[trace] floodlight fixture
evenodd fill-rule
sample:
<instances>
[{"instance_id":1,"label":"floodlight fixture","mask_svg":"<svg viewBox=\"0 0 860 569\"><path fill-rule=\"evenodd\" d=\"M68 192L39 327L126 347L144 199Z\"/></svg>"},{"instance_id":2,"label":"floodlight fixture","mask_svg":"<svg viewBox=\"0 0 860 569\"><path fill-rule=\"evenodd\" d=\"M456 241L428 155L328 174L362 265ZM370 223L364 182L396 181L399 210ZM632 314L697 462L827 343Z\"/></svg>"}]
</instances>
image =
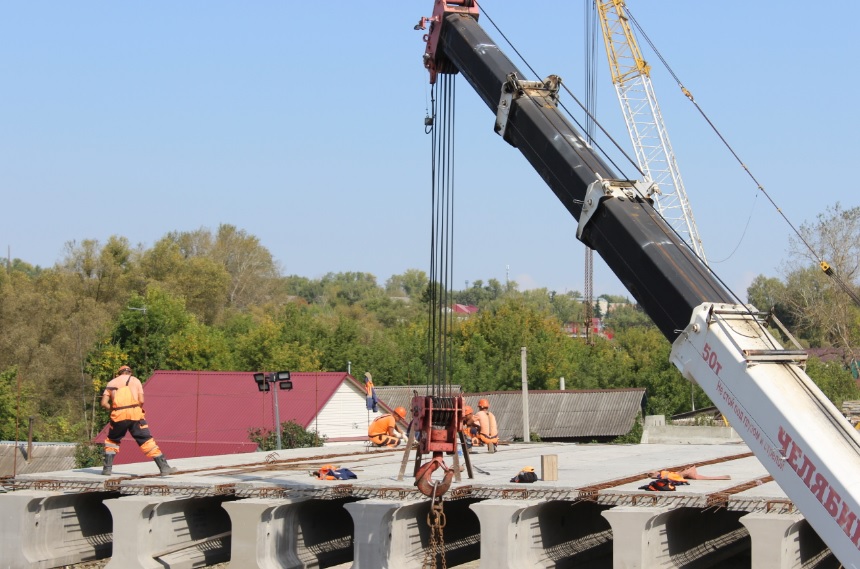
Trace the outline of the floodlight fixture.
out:
<instances>
[{"instance_id":1,"label":"floodlight fixture","mask_svg":"<svg viewBox=\"0 0 860 569\"><path fill-rule=\"evenodd\" d=\"M262 373L254 373L254 379L257 384L258 390L261 392L266 392L270 390L270 386L268 380L267 382L266 374Z\"/></svg>"}]
</instances>

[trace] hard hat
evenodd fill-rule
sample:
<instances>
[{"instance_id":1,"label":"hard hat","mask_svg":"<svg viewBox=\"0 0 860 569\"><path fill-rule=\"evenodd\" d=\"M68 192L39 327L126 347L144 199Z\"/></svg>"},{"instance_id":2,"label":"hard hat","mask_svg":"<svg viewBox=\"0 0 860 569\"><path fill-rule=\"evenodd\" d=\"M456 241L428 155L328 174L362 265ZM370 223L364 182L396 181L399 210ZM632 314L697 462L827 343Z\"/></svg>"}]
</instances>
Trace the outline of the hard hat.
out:
<instances>
[{"instance_id":1,"label":"hard hat","mask_svg":"<svg viewBox=\"0 0 860 569\"><path fill-rule=\"evenodd\" d=\"M478 406L480 408L489 408L489 403L487 399L481 399L480 401L479 399Z\"/></svg>"},{"instance_id":2,"label":"hard hat","mask_svg":"<svg viewBox=\"0 0 860 569\"><path fill-rule=\"evenodd\" d=\"M405 408L403 407L397 407L394 409L394 413L400 417L401 419L405 419L407 413Z\"/></svg>"},{"instance_id":3,"label":"hard hat","mask_svg":"<svg viewBox=\"0 0 860 569\"><path fill-rule=\"evenodd\" d=\"M370 372L365 372L364 376L368 381L372 381L372 376Z\"/></svg>"},{"instance_id":4,"label":"hard hat","mask_svg":"<svg viewBox=\"0 0 860 569\"><path fill-rule=\"evenodd\" d=\"M464 416L467 415L473 414L473 412L474 412L472 407L468 405L465 405L463 408L463 412Z\"/></svg>"},{"instance_id":5,"label":"hard hat","mask_svg":"<svg viewBox=\"0 0 860 569\"><path fill-rule=\"evenodd\" d=\"M534 468L530 466L526 466L521 469L521 472L534 472Z\"/></svg>"},{"instance_id":6,"label":"hard hat","mask_svg":"<svg viewBox=\"0 0 860 569\"><path fill-rule=\"evenodd\" d=\"M130 367L126 365L124 365L119 368L118 373L120 373L120 374L124 371L132 372L130 371L132 371Z\"/></svg>"}]
</instances>

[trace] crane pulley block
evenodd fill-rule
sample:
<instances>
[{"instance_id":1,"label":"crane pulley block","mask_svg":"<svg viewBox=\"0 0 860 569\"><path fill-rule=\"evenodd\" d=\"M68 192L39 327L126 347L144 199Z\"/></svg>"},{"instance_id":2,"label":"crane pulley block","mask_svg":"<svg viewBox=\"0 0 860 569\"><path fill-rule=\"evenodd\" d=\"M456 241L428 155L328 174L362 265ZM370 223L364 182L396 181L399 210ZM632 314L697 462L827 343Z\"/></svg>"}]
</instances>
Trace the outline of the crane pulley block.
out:
<instances>
[{"instance_id":1,"label":"crane pulley block","mask_svg":"<svg viewBox=\"0 0 860 569\"><path fill-rule=\"evenodd\" d=\"M507 76L507 80L502 84L500 101L498 105L494 130L507 141L510 142L505 136L508 120L512 105L515 100L524 96L531 98L541 97L548 99L553 106L557 106L559 98L559 90L562 80L558 75L551 75L542 81L525 81L518 78L516 73L512 73Z\"/></svg>"},{"instance_id":2,"label":"crane pulley block","mask_svg":"<svg viewBox=\"0 0 860 569\"><path fill-rule=\"evenodd\" d=\"M457 14L470 17L477 21L479 14L477 0L435 0L433 15L429 17L421 17L418 23L414 26L414 30L424 30L430 25L429 32L423 36L423 40L427 44L423 58L425 68L429 71L431 84L435 84L438 73L455 74L457 70L438 48L443 19L450 14Z\"/></svg>"},{"instance_id":3,"label":"crane pulley block","mask_svg":"<svg viewBox=\"0 0 860 569\"><path fill-rule=\"evenodd\" d=\"M659 191L657 185L648 179L638 181L628 180L617 180L599 179L588 185L583 203L582 212L578 222L576 237L581 240L586 226L604 200L611 198L633 201L639 200L653 203L652 196Z\"/></svg>"}]
</instances>

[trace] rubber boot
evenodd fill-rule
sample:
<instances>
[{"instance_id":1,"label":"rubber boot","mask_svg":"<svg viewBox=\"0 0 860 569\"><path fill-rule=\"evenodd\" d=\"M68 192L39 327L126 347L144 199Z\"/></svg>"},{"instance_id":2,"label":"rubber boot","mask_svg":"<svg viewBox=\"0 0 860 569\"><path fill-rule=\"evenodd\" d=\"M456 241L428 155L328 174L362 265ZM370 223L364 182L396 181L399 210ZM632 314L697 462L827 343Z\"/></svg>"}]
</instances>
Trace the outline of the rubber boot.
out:
<instances>
[{"instance_id":1,"label":"rubber boot","mask_svg":"<svg viewBox=\"0 0 860 569\"><path fill-rule=\"evenodd\" d=\"M170 467L164 455L160 455L154 458L155 462L159 468L161 477L172 474L179 470L175 467Z\"/></svg>"},{"instance_id":2,"label":"rubber boot","mask_svg":"<svg viewBox=\"0 0 860 569\"><path fill-rule=\"evenodd\" d=\"M103 468L100 475L107 476L112 476L112 467L115 456L115 453L105 453L104 458Z\"/></svg>"}]
</instances>

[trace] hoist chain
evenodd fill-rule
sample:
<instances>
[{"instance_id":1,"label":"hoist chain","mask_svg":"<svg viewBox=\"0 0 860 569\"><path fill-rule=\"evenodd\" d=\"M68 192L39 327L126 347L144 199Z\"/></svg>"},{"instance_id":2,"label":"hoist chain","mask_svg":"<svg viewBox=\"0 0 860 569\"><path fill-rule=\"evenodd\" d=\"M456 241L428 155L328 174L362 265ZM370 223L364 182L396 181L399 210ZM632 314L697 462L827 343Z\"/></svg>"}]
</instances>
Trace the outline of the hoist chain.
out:
<instances>
[{"instance_id":1,"label":"hoist chain","mask_svg":"<svg viewBox=\"0 0 860 569\"><path fill-rule=\"evenodd\" d=\"M436 569L437 565L436 560L438 555L441 560L441 565L442 569L447 569L445 550L444 535L443 530L446 524L446 518L443 508L443 500L440 498L431 500L430 512L428 512L427 519L428 526L430 530L430 535L428 547L425 551L425 556L422 569Z\"/></svg>"}]
</instances>

